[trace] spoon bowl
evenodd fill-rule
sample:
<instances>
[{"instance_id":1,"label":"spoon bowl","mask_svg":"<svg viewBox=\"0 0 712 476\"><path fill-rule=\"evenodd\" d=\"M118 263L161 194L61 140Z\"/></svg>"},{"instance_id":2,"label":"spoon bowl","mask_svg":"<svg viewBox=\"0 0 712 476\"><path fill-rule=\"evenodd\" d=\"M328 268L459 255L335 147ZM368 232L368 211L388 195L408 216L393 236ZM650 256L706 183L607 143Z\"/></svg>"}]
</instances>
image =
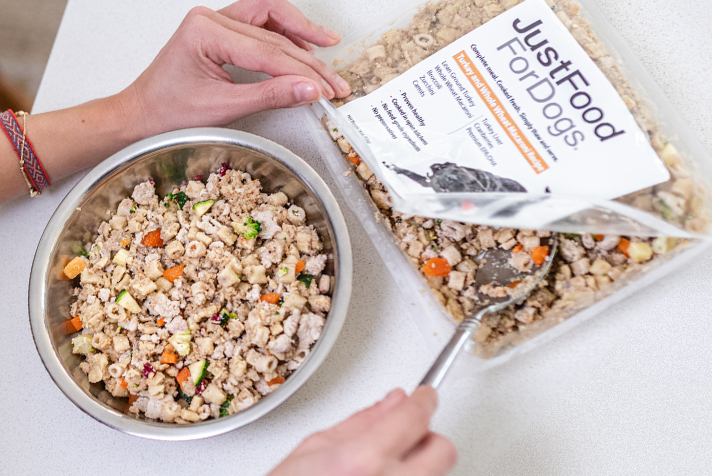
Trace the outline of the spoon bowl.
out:
<instances>
[{"instance_id":1,"label":"spoon bowl","mask_svg":"<svg viewBox=\"0 0 712 476\"><path fill-rule=\"evenodd\" d=\"M444 378L459 352L481 323L482 319L486 314L498 312L512 305L518 304L528 297L548 274L551 268L558 246L558 238L556 234L542 240L549 248L549 254L541 265L533 266L526 272L516 269L511 262L514 255L513 251L496 248L488 249L478 256L479 260L479 266L476 273L475 284L478 294L478 301L480 305L476 307L472 314L460 323L453 336L419 384L437 388Z\"/></svg>"}]
</instances>

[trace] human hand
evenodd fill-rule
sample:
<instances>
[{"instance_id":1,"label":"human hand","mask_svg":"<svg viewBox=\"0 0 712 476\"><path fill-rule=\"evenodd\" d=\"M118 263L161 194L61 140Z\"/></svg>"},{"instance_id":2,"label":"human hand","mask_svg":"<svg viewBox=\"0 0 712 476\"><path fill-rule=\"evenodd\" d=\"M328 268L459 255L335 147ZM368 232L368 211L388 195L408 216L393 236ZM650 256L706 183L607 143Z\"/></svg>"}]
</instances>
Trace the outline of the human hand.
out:
<instances>
[{"instance_id":1,"label":"human hand","mask_svg":"<svg viewBox=\"0 0 712 476\"><path fill-rule=\"evenodd\" d=\"M312 45L331 46L341 41L339 35L310 21L294 6L285 0L242 0L216 12L204 7L197 7L191 10L176 32L150 65L131 86L120 94L134 124L144 136L187 127L225 125L237 119L263 110L304 105L317 101L322 95L328 99L347 96L350 92L349 85L335 72L311 54ZM251 71L266 73L274 77L258 83L236 85L223 67L226 63Z\"/></svg>"},{"instance_id":2,"label":"human hand","mask_svg":"<svg viewBox=\"0 0 712 476\"><path fill-rule=\"evenodd\" d=\"M437 476L447 474L456 462L457 454L454 445L446 438L429 430L430 419L437 405L437 393L432 387L420 387L409 397L400 388L390 392L384 399L373 406L354 415L336 426L308 437L280 464L267 476L347 476Z\"/></svg>"},{"instance_id":3,"label":"human hand","mask_svg":"<svg viewBox=\"0 0 712 476\"><path fill-rule=\"evenodd\" d=\"M295 7L286 0L241 0L218 12L202 7L192 9L176 32L146 70L129 87L117 94L69 108L31 116L27 120L28 137L53 182L95 164L130 144L149 136L172 130L200 126L221 126L255 112L282 107L293 107L313 102L324 96L328 99L350 95L349 84L310 53L314 46L332 46L340 41L339 35L311 22ZM17 156L9 141L0 140L0 177L7 178L0 189L0 203L27 192L27 186L17 164ZM268 74L274 77L255 84L234 84L230 75L222 67L227 64Z\"/></svg>"}]
</instances>

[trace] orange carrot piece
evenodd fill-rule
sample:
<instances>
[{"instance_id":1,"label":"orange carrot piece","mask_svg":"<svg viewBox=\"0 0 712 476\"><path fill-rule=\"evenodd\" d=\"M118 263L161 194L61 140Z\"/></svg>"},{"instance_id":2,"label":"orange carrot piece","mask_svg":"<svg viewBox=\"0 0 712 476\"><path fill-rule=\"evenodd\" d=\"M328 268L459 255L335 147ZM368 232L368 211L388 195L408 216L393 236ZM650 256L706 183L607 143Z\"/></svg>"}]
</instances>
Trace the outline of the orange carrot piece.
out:
<instances>
[{"instance_id":1,"label":"orange carrot piece","mask_svg":"<svg viewBox=\"0 0 712 476\"><path fill-rule=\"evenodd\" d=\"M119 378L119 384L123 389L127 389L128 387L128 382L126 382L123 378Z\"/></svg>"},{"instance_id":2,"label":"orange carrot piece","mask_svg":"<svg viewBox=\"0 0 712 476\"><path fill-rule=\"evenodd\" d=\"M281 384L285 382L285 378L281 376L277 376L277 377L271 380L265 382L270 386L276 384Z\"/></svg>"},{"instance_id":3,"label":"orange carrot piece","mask_svg":"<svg viewBox=\"0 0 712 476\"><path fill-rule=\"evenodd\" d=\"M65 334L71 334L77 332L83 328L82 323L79 317L77 316L64 322L65 330Z\"/></svg>"},{"instance_id":4,"label":"orange carrot piece","mask_svg":"<svg viewBox=\"0 0 712 476\"><path fill-rule=\"evenodd\" d=\"M159 327L165 325L165 319L163 318L159 318L156 323Z\"/></svg>"},{"instance_id":5,"label":"orange carrot piece","mask_svg":"<svg viewBox=\"0 0 712 476\"><path fill-rule=\"evenodd\" d=\"M543 264L546 260L546 259L549 254L549 246L538 246L533 250L532 255L532 259L535 265L539 266Z\"/></svg>"},{"instance_id":6,"label":"orange carrot piece","mask_svg":"<svg viewBox=\"0 0 712 476\"><path fill-rule=\"evenodd\" d=\"M301 259L296 263L295 268L295 273L297 274L302 272L305 268L305 264Z\"/></svg>"},{"instance_id":7,"label":"orange carrot piece","mask_svg":"<svg viewBox=\"0 0 712 476\"><path fill-rule=\"evenodd\" d=\"M512 249L512 253L515 254L516 254L522 251L523 247L523 245L522 244L518 244Z\"/></svg>"},{"instance_id":8,"label":"orange carrot piece","mask_svg":"<svg viewBox=\"0 0 712 476\"><path fill-rule=\"evenodd\" d=\"M605 237L605 235L601 234L595 234L597 235L593 235L594 240L597 241L602 241Z\"/></svg>"},{"instance_id":9,"label":"orange carrot piece","mask_svg":"<svg viewBox=\"0 0 712 476\"><path fill-rule=\"evenodd\" d=\"M164 271L163 276L164 278L172 283L181 276L183 275L184 271L184 265L179 265Z\"/></svg>"},{"instance_id":10,"label":"orange carrot piece","mask_svg":"<svg viewBox=\"0 0 712 476\"><path fill-rule=\"evenodd\" d=\"M122 240L121 242L121 246L124 247L128 246L129 244L130 246L130 241L126 240Z\"/></svg>"},{"instance_id":11,"label":"orange carrot piece","mask_svg":"<svg viewBox=\"0 0 712 476\"><path fill-rule=\"evenodd\" d=\"M161 237L161 229L156 229L146 234L143 238L141 242L144 246L151 247L163 247L164 243Z\"/></svg>"},{"instance_id":12,"label":"orange carrot piece","mask_svg":"<svg viewBox=\"0 0 712 476\"><path fill-rule=\"evenodd\" d=\"M630 241L629 240L625 238L621 238L619 242L617 247L618 251L625 255L628 259L630 257L628 253L628 249L630 245Z\"/></svg>"},{"instance_id":13,"label":"orange carrot piece","mask_svg":"<svg viewBox=\"0 0 712 476\"><path fill-rule=\"evenodd\" d=\"M182 390L183 388L183 383L187 381L190 377L190 373L189 368L185 367L180 370L181 371L177 374L176 379L181 387Z\"/></svg>"},{"instance_id":14,"label":"orange carrot piece","mask_svg":"<svg viewBox=\"0 0 712 476\"><path fill-rule=\"evenodd\" d=\"M133 404L138 399L138 395L136 395L129 393L128 398L128 402L125 407L124 410L125 413L128 413L130 408Z\"/></svg>"},{"instance_id":15,"label":"orange carrot piece","mask_svg":"<svg viewBox=\"0 0 712 476\"><path fill-rule=\"evenodd\" d=\"M176 364L178 361L177 355L172 345L168 344L163 350L160 362L164 364Z\"/></svg>"},{"instance_id":16,"label":"orange carrot piece","mask_svg":"<svg viewBox=\"0 0 712 476\"><path fill-rule=\"evenodd\" d=\"M269 293L264 295L260 296L260 301L267 302L271 304L277 304L279 301L279 294L275 293Z\"/></svg>"},{"instance_id":17,"label":"orange carrot piece","mask_svg":"<svg viewBox=\"0 0 712 476\"><path fill-rule=\"evenodd\" d=\"M64 268L64 273L69 279L73 279L77 276L86 268L86 264L81 257L76 257L68 263Z\"/></svg>"},{"instance_id":18,"label":"orange carrot piece","mask_svg":"<svg viewBox=\"0 0 712 476\"><path fill-rule=\"evenodd\" d=\"M349 160L356 166L358 167L360 165L361 161L361 159L359 155L355 155L354 157L348 156Z\"/></svg>"},{"instance_id":19,"label":"orange carrot piece","mask_svg":"<svg viewBox=\"0 0 712 476\"><path fill-rule=\"evenodd\" d=\"M451 267L449 263L446 259L438 257L434 257L429 260L425 263L421 269L427 275L433 277L445 277L449 275L451 271Z\"/></svg>"},{"instance_id":20,"label":"orange carrot piece","mask_svg":"<svg viewBox=\"0 0 712 476\"><path fill-rule=\"evenodd\" d=\"M518 280L513 282L508 285L508 288L513 289L517 287L522 281L523 280Z\"/></svg>"}]
</instances>

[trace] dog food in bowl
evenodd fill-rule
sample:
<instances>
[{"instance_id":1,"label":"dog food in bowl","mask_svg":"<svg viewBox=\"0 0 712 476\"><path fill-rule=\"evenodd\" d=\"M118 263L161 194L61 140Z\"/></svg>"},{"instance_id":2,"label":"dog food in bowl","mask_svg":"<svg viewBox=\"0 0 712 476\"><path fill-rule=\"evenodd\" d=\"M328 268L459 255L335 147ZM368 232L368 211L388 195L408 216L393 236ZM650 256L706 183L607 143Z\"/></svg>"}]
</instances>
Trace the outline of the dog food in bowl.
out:
<instances>
[{"instance_id":1,"label":"dog food in bowl","mask_svg":"<svg viewBox=\"0 0 712 476\"><path fill-rule=\"evenodd\" d=\"M131 197L122 200L114 214L100 225L96 239L64 268L68 278L79 278L66 330L80 332L72 340L72 352L84 356L80 368L92 383L102 382L113 397L129 397L128 412L147 418L182 424L225 416L244 410L275 390L301 365L320 335L331 306L332 277L324 272L327 255L322 253L322 240L314 227L308 224L304 210L293 204L285 193L263 194L259 180L253 180L249 174L224 167L202 182L199 176L162 198L157 195L151 179L136 186Z\"/></svg>"}]
</instances>

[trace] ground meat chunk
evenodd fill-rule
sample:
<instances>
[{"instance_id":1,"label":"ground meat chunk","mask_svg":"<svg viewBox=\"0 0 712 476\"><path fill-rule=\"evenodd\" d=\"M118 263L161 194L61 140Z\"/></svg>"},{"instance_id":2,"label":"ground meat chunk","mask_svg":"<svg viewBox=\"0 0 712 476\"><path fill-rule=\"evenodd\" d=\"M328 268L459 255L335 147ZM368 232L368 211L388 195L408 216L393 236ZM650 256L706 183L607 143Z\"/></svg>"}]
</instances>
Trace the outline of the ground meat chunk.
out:
<instances>
[{"instance_id":1,"label":"ground meat chunk","mask_svg":"<svg viewBox=\"0 0 712 476\"><path fill-rule=\"evenodd\" d=\"M200 197L202 191L206 188L204 184L200 181L190 180L187 185L184 192L190 199L195 200Z\"/></svg>"},{"instance_id":2,"label":"ground meat chunk","mask_svg":"<svg viewBox=\"0 0 712 476\"><path fill-rule=\"evenodd\" d=\"M596 246L599 250L608 251L615 249L618 245L620 241L620 236L614 235L605 235L602 240L599 241Z\"/></svg>"},{"instance_id":3,"label":"ground meat chunk","mask_svg":"<svg viewBox=\"0 0 712 476\"><path fill-rule=\"evenodd\" d=\"M515 236L515 231L510 228L503 228L499 230L495 235L495 239L498 243L503 244L512 240Z\"/></svg>"},{"instance_id":4,"label":"ground meat chunk","mask_svg":"<svg viewBox=\"0 0 712 476\"><path fill-rule=\"evenodd\" d=\"M478 232L478 239L483 249L492 248L496 246L496 243L494 239L494 235L492 229L486 229Z\"/></svg>"},{"instance_id":5,"label":"ground meat chunk","mask_svg":"<svg viewBox=\"0 0 712 476\"><path fill-rule=\"evenodd\" d=\"M536 308L527 305L522 308L516 311L514 314L515 319L516 319L524 324L531 324L534 320L535 316L537 312Z\"/></svg>"},{"instance_id":6,"label":"ground meat chunk","mask_svg":"<svg viewBox=\"0 0 712 476\"><path fill-rule=\"evenodd\" d=\"M464 287L467 274L463 272L457 271L451 271L448 277L448 287L449 287L457 291L461 291Z\"/></svg>"},{"instance_id":7,"label":"ground meat chunk","mask_svg":"<svg viewBox=\"0 0 712 476\"><path fill-rule=\"evenodd\" d=\"M313 311L320 312L328 312L331 308L331 299L329 296L321 295L316 295L309 297L308 301Z\"/></svg>"},{"instance_id":8,"label":"ground meat chunk","mask_svg":"<svg viewBox=\"0 0 712 476\"><path fill-rule=\"evenodd\" d=\"M559 251L562 256L567 262L571 263L580 259L584 256L585 252L584 248L580 245L574 240L567 239L561 237L559 245Z\"/></svg>"},{"instance_id":9,"label":"ground meat chunk","mask_svg":"<svg viewBox=\"0 0 712 476\"><path fill-rule=\"evenodd\" d=\"M143 182L135 187L133 192L132 197L139 205L149 205L151 199L155 197L155 189L152 183L147 182Z\"/></svg>"},{"instance_id":10,"label":"ground meat chunk","mask_svg":"<svg viewBox=\"0 0 712 476\"><path fill-rule=\"evenodd\" d=\"M510 262L512 266L519 271L524 272L529 272L533 266L533 261L531 257L528 253L522 252L517 253L512 255Z\"/></svg>"},{"instance_id":11,"label":"ground meat chunk","mask_svg":"<svg viewBox=\"0 0 712 476\"><path fill-rule=\"evenodd\" d=\"M462 260L462 256L458 250L453 244L442 251L440 255L447 260L451 267L455 266Z\"/></svg>"},{"instance_id":12,"label":"ground meat chunk","mask_svg":"<svg viewBox=\"0 0 712 476\"><path fill-rule=\"evenodd\" d=\"M292 340L289 336L285 334L280 334L275 340L271 342L269 346L273 352L281 353L285 353L291 350L293 344Z\"/></svg>"},{"instance_id":13,"label":"ground meat chunk","mask_svg":"<svg viewBox=\"0 0 712 476\"><path fill-rule=\"evenodd\" d=\"M581 236L581 240L583 245L586 249L590 249L594 248L596 244L595 240L591 234L585 234Z\"/></svg>"},{"instance_id":14,"label":"ground meat chunk","mask_svg":"<svg viewBox=\"0 0 712 476\"><path fill-rule=\"evenodd\" d=\"M260 250L261 262L265 268L269 268L273 265L279 263L282 259L284 255L284 245L278 241L275 240L270 242L264 247Z\"/></svg>"},{"instance_id":15,"label":"ground meat chunk","mask_svg":"<svg viewBox=\"0 0 712 476\"><path fill-rule=\"evenodd\" d=\"M126 219L130 216L134 203L131 199L127 198L122 200L118 206L117 211L117 215Z\"/></svg>"},{"instance_id":16,"label":"ground meat chunk","mask_svg":"<svg viewBox=\"0 0 712 476\"><path fill-rule=\"evenodd\" d=\"M317 340L321 334L325 322L323 318L313 313L308 313L301 316L299 327L297 332L297 336L299 340L299 348L307 348Z\"/></svg>"},{"instance_id":17,"label":"ground meat chunk","mask_svg":"<svg viewBox=\"0 0 712 476\"><path fill-rule=\"evenodd\" d=\"M322 254L312 258L308 259L305 265L305 272L312 275L316 276L322 273L324 269L326 264L327 256Z\"/></svg>"},{"instance_id":18,"label":"ground meat chunk","mask_svg":"<svg viewBox=\"0 0 712 476\"><path fill-rule=\"evenodd\" d=\"M180 303L170 300L168 297L161 293L157 293L152 299L149 308L149 312L153 315L157 315L166 318L172 318L180 314Z\"/></svg>"},{"instance_id":19,"label":"ground meat chunk","mask_svg":"<svg viewBox=\"0 0 712 476\"><path fill-rule=\"evenodd\" d=\"M443 220L440 225L441 229L441 232L443 236L454 241L459 241L463 239L466 235L467 231L467 226L461 223L455 222L451 220Z\"/></svg>"},{"instance_id":20,"label":"ground meat chunk","mask_svg":"<svg viewBox=\"0 0 712 476\"><path fill-rule=\"evenodd\" d=\"M540 238L537 236L527 236L529 237L524 237L521 241L524 251L531 252L540 245Z\"/></svg>"},{"instance_id":21,"label":"ground meat chunk","mask_svg":"<svg viewBox=\"0 0 712 476\"><path fill-rule=\"evenodd\" d=\"M264 210L254 214L254 219L260 223L262 229L258 236L263 239L268 240L272 238L281 228L278 224L274 214L271 210Z\"/></svg>"},{"instance_id":22,"label":"ground meat chunk","mask_svg":"<svg viewBox=\"0 0 712 476\"><path fill-rule=\"evenodd\" d=\"M611 265L603 259L599 258L594 261L594 262L589 269L590 273L596 276L604 275L606 273L611 269Z\"/></svg>"},{"instance_id":23,"label":"ground meat chunk","mask_svg":"<svg viewBox=\"0 0 712 476\"><path fill-rule=\"evenodd\" d=\"M588 258L581 258L571 264L571 268L575 276L580 276L584 275L588 273L590 269L590 263Z\"/></svg>"}]
</instances>

